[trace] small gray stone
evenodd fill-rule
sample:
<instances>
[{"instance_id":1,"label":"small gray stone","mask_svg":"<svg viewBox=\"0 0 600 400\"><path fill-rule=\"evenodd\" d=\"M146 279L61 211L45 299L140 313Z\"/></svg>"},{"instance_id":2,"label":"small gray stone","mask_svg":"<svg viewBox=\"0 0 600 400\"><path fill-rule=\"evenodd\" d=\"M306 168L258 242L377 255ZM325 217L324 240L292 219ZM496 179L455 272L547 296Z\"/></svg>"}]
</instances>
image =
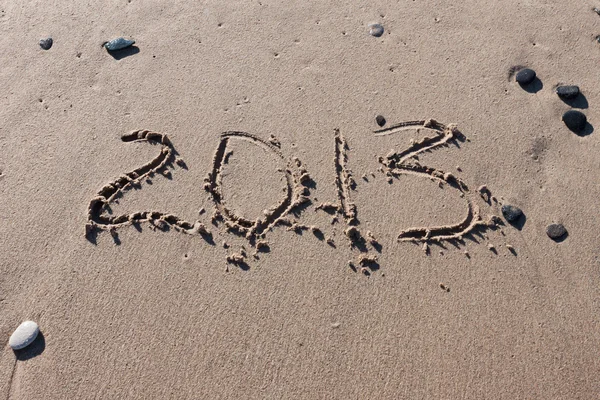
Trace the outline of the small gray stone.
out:
<instances>
[{"instance_id":1,"label":"small gray stone","mask_svg":"<svg viewBox=\"0 0 600 400\"><path fill-rule=\"evenodd\" d=\"M370 35L377 37L378 37L382 36L384 32L384 28L381 24L375 23L369 25L369 31Z\"/></svg>"},{"instance_id":2,"label":"small gray stone","mask_svg":"<svg viewBox=\"0 0 600 400\"><path fill-rule=\"evenodd\" d=\"M567 85L563 86L560 86L556 88L556 92L559 97L567 99L571 99L576 97L579 95L580 91L579 87L575 85Z\"/></svg>"},{"instance_id":3,"label":"small gray stone","mask_svg":"<svg viewBox=\"0 0 600 400\"><path fill-rule=\"evenodd\" d=\"M587 123L587 119L585 115L581 112L576 110L569 110L563 114L562 119L566 126L571 130L575 132L579 132L583 131Z\"/></svg>"},{"instance_id":4,"label":"small gray stone","mask_svg":"<svg viewBox=\"0 0 600 400\"><path fill-rule=\"evenodd\" d=\"M383 127L386 123L386 119L381 115L377 115L376 118L376 123L381 127Z\"/></svg>"},{"instance_id":5,"label":"small gray stone","mask_svg":"<svg viewBox=\"0 0 600 400\"><path fill-rule=\"evenodd\" d=\"M135 40L129 40L122 37L119 37L108 42L104 43L104 47L109 51L115 51L120 50L133 45L134 43L135 45Z\"/></svg>"},{"instance_id":6,"label":"small gray stone","mask_svg":"<svg viewBox=\"0 0 600 400\"><path fill-rule=\"evenodd\" d=\"M53 39L50 37L42 39L39 42L40 47L45 50L49 50L52 47L53 43Z\"/></svg>"},{"instance_id":7,"label":"small gray stone","mask_svg":"<svg viewBox=\"0 0 600 400\"><path fill-rule=\"evenodd\" d=\"M555 223L551 224L546 227L546 232L547 234L550 238L555 240L560 238L564 236L567 232L566 228L561 224Z\"/></svg>"},{"instance_id":8,"label":"small gray stone","mask_svg":"<svg viewBox=\"0 0 600 400\"><path fill-rule=\"evenodd\" d=\"M14 350L19 350L24 348L31 344L37 337L39 332L39 328L38 324L32 321L25 321L17 327L17 328L9 338L9 346Z\"/></svg>"},{"instance_id":9,"label":"small gray stone","mask_svg":"<svg viewBox=\"0 0 600 400\"><path fill-rule=\"evenodd\" d=\"M531 83L535 80L536 76L536 72L529 68L525 68L521 70L516 74L516 80L519 84L523 85L527 85Z\"/></svg>"},{"instance_id":10,"label":"small gray stone","mask_svg":"<svg viewBox=\"0 0 600 400\"><path fill-rule=\"evenodd\" d=\"M515 206L511 205L503 205L501 209L502 212L506 220L510 222L514 222L518 220L523 214L522 210L519 208Z\"/></svg>"}]
</instances>

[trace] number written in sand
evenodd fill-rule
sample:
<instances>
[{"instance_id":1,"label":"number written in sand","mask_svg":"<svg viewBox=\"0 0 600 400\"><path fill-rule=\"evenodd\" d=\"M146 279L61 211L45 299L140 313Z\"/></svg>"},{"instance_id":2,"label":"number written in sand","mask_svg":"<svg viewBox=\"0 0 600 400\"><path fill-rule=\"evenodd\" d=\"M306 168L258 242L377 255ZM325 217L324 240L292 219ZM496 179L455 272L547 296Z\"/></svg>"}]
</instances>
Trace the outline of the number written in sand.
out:
<instances>
[{"instance_id":1,"label":"number written in sand","mask_svg":"<svg viewBox=\"0 0 600 400\"><path fill-rule=\"evenodd\" d=\"M170 169L178 167L187 168L166 135L141 129L123 136L123 142L144 142L160 147L158 155L147 163L119 177L102 188L90 202L89 206L85 233L88 240L95 242L98 233L108 230L118 244L117 229L145 222L150 223L153 228L166 231L171 229L188 234L199 234L209 243L214 244L212 229L217 229L219 234L233 234L244 238L255 250L254 257L258 259L257 253L269 248L268 234L278 226L285 226L290 231L312 231L315 237L336 248L334 237L325 235L320 227L305 225L299 222L304 211L313 204L310 189L314 184L304 164L296 157L285 156L277 139L273 135L267 140L245 132L226 132L221 135L214 155L212 169L205 178L204 187L214 204L214 211L211 217L211 224L199 221L187 221L173 214L160 211L139 211L129 214L111 215L110 205L132 188L140 187L144 181L158 175L170 176ZM476 194L472 193L464 182L452 174L419 164L417 157L420 153L433 150L462 137L455 125L443 125L433 119L400 123L389 128L375 131L375 136L392 135L407 129L424 128L435 134L412 142L408 148L399 152L392 152L379 158L380 170L392 180L403 174L416 175L453 188L458 191L467 204L467 210L463 218L454 224L448 225L410 228L398 231L397 242L421 242L427 253L428 243L443 241L462 241L463 236L478 228L494 228L500 219L494 216L485 221L481 218L479 208L475 203ZM234 143L242 143L259 148L275 160L285 185L282 198L264 210L263 215L252 219L243 215L228 204L223 188L223 169L231 152L230 147ZM339 219L344 219L344 236L348 241L352 250L357 253L356 264L365 272L378 268L378 256L382 248L372 232L361 233L357 207L351 199L356 183L348 164L348 143L338 129L334 131L334 163L337 198L336 202L326 202L315 205L315 210L330 213L334 226ZM246 267L250 257L244 250L227 257L227 262ZM356 268L351 261L351 267Z\"/></svg>"}]
</instances>

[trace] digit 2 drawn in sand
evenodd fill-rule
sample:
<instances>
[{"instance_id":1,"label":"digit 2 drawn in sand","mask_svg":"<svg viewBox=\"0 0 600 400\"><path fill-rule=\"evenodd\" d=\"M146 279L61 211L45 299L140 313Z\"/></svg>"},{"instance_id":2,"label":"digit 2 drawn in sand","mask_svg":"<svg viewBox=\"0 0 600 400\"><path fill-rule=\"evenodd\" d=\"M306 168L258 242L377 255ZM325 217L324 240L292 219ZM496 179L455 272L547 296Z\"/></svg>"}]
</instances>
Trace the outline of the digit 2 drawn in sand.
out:
<instances>
[{"instance_id":1,"label":"digit 2 drawn in sand","mask_svg":"<svg viewBox=\"0 0 600 400\"><path fill-rule=\"evenodd\" d=\"M445 173L434 168L420 165L417 159L418 154L443 146L447 146L450 141L459 139L463 136L454 124L444 125L432 119L427 120L411 121L401 123L388 128L375 131L376 136L390 135L407 129L426 128L435 132L435 136L422 138L421 140L413 141L410 147L400 152L391 152L384 157L380 157L378 161L382 164L385 174L395 179L402 174L411 174L423 176L436 182L440 185L447 184L460 192L461 196L467 201L467 212L465 218L456 224L450 225L427 227L417 227L401 230L398 236L398 241L419 241L423 242L449 240L461 240L463 236L478 227L495 227L499 219L493 215L487 222L481 219L479 208L474 202L470 191L465 183L451 173Z\"/></svg>"},{"instance_id":2,"label":"digit 2 drawn in sand","mask_svg":"<svg viewBox=\"0 0 600 400\"><path fill-rule=\"evenodd\" d=\"M161 151L154 159L138 168L121 176L112 182L104 186L90 202L88 209L88 220L86 224L86 237L92 241L97 232L107 230L116 238L116 229L148 220L159 229L165 229L168 225L188 233L198 233L211 236L205 226L199 222L193 223L183 220L174 215L157 211L144 211L114 216L109 213L111 204L119 197L123 196L124 192L134 187L141 185L142 180L151 178L156 174L162 174L168 177L170 173L167 168L174 163L183 168L187 168L182 159L178 158L172 144L166 135L146 130L138 130L125 135L121 138L123 142L147 142L153 145L161 146Z\"/></svg>"}]
</instances>

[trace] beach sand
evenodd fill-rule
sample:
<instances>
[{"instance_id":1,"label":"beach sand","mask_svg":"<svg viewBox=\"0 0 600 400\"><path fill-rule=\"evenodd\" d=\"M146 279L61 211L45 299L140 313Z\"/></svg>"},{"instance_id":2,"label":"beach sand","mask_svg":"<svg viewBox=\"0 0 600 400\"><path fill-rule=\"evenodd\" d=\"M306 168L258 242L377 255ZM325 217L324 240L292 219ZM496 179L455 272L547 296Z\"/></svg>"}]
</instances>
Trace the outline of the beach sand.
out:
<instances>
[{"instance_id":1,"label":"beach sand","mask_svg":"<svg viewBox=\"0 0 600 400\"><path fill-rule=\"evenodd\" d=\"M600 391L599 335L599 168L600 86L596 73L600 52L600 17L587 2L514 1L491 2L379 1L358 5L348 1L290 2L269 1L207 2L117 0L109 2L4 2L1 7L0 140L0 394L8 399L176 399L595 399ZM106 185L162 155L166 166L113 191L117 199L101 200L90 215L90 203ZM42 333L32 347L16 353L8 346L8 337L22 321L36 320ZM590 124L582 134L572 133L561 120L562 113L580 106ZM567 104L553 92L557 84L577 84L583 91L575 104ZM119 36L136 39L136 47L112 56L101 45ZM517 205L526 215L516 227L502 219L501 204ZM538 82L521 88L511 75L522 66L536 70ZM460 136L401 161L403 153L453 133ZM122 141L121 136L144 129L169 137L165 145L162 138ZM556 221L565 225L569 235L555 242L546 235L546 226ZM409 120L421 123L383 136L374 132ZM448 227L478 217L486 224L462 230ZM381 38L369 35L369 23L380 23L385 29ZM144 221L128 222L132 214L156 211ZM492 192L489 204L477 192L483 184ZM37 41L50 35L55 43L47 51ZM424 127L430 118L444 125L437 130ZM375 122L379 113L388 121L382 129ZM434 240L447 232L458 240ZM403 231L415 241L397 241ZM395 168L406 160L413 170ZM442 231L409 230L443 226ZM299 182L305 170L311 179ZM113 223L122 214L124 226ZM196 233L201 223L208 233Z\"/></svg>"}]
</instances>

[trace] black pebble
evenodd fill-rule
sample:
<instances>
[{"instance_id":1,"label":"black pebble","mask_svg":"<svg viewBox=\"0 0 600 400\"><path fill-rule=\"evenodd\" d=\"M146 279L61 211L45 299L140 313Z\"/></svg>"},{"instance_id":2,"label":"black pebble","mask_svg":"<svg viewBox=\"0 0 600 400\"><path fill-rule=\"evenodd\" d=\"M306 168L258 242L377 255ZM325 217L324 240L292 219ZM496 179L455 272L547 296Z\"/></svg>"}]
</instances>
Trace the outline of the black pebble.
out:
<instances>
[{"instance_id":1,"label":"black pebble","mask_svg":"<svg viewBox=\"0 0 600 400\"><path fill-rule=\"evenodd\" d=\"M569 110L563 114L562 119L566 126L571 130L575 132L579 132L583 130L586 126L587 120L586 116L581 112L576 110Z\"/></svg>"},{"instance_id":2,"label":"black pebble","mask_svg":"<svg viewBox=\"0 0 600 400\"><path fill-rule=\"evenodd\" d=\"M501 209L502 212L506 220L510 222L514 222L518 220L523 214L522 210L519 208L515 206L511 205L503 205Z\"/></svg>"},{"instance_id":3,"label":"black pebble","mask_svg":"<svg viewBox=\"0 0 600 400\"><path fill-rule=\"evenodd\" d=\"M526 85L532 83L536 77L536 72L530 69L526 68L521 70L516 74L516 80L519 84L524 85Z\"/></svg>"},{"instance_id":4,"label":"black pebble","mask_svg":"<svg viewBox=\"0 0 600 400\"><path fill-rule=\"evenodd\" d=\"M546 232L548 236L552 239L558 239L565 235L567 232L566 228L561 224L551 224L546 227Z\"/></svg>"},{"instance_id":5,"label":"black pebble","mask_svg":"<svg viewBox=\"0 0 600 400\"><path fill-rule=\"evenodd\" d=\"M381 115L377 115L376 117L376 121L379 126L382 127L386 124L386 119Z\"/></svg>"},{"instance_id":6,"label":"black pebble","mask_svg":"<svg viewBox=\"0 0 600 400\"><path fill-rule=\"evenodd\" d=\"M380 24L370 24L369 27L369 32L372 36L379 37L383 35L384 31L384 27Z\"/></svg>"},{"instance_id":7,"label":"black pebble","mask_svg":"<svg viewBox=\"0 0 600 400\"><path fill-rule=\"evenodd\" d=\"M49 50L52 46L53 44L53 40L51 37L47 37L49 38L41 39L39 42L40 47L45 50Z\"/></svg>"},{"instance_id":8,"label":"black pebble","mask_svg":"<svg viewBox=\"0 0 600 400\"><path fill-rule=\"evenodd\" d=\"M559 97L567 99L571 99L576 97L579 95L580 91L579 87L574 85L570 85L566 86L560 86L556 88L556 92Z\"/></svg>"}]
</instances>

